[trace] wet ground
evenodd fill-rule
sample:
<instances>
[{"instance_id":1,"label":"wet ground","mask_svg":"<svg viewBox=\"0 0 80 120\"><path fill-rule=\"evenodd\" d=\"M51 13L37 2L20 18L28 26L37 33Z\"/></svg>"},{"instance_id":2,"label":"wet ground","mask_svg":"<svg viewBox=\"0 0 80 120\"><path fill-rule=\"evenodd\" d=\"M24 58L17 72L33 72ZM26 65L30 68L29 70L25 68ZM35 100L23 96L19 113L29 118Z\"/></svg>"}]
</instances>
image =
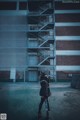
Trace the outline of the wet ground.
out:
<instances>
[{"instance_id":1,"label":"wet ground","mask_svg":"<svg viewBox=\"0 0 80 120\"><path fill-rule=\"evenodd\" d=\"M0 83L0 113L6 113L7 115L7 120L37 120L38 106L40 101L39 90L40 88L39 83ZM70 86L70 83L50 83L51 93L52 93L50 99L49 97L50 109L51 107L50 114L50 120L80 120L80 90L74 89L73 90ZM45 107L45 103L42 110L42 120L45 120L46 114Z\"/></svg>"}]
</instances>

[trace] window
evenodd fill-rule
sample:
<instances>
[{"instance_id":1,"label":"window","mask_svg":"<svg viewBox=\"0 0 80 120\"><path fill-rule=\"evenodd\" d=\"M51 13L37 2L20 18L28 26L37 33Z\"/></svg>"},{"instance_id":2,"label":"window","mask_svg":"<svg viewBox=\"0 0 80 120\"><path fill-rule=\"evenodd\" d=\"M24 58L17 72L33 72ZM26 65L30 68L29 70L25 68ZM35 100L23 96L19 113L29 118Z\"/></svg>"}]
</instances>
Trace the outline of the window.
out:
<instances>
[{"instance_id":1,"label":"window","mask_svg":"<svg viewBox=\"0 0 80 120\"><path fill-rule=\"evenodd\" d=\"M16 2L0 2L0 10L16 10Z\"/></svg>"},{"instance_id":2,"label":"window","mask_svg":"<svg viewBox=\"0 0 80 120\"><path fill-rule=\"evenodd\" d=\"M19 10L26 10L27 8L27 2L20 2L19 5Z\"/></svg>"}]
</instances>

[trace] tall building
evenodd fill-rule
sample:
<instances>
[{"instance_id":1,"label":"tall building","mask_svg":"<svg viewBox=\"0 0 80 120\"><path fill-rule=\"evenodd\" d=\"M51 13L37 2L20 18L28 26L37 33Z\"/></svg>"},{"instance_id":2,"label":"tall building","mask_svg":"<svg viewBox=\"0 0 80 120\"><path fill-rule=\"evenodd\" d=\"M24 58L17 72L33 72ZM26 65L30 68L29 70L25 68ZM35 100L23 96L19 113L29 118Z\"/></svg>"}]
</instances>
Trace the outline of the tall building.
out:
<instances>
[{"instance_id":1,"label":"tall building","mask_svg":"<svg viewBox=\"0 0 80 120\"><path fill-rule=\"evenodd\" d=\"M40 72L44 72L50 75L53 80L53 78L54 77L55 80L55 49L54 30L54 1L52 0L15 0L9 1L11 0L5 0L7 1L1 0L3 1L0 1L0 45L0 78L3 82L4 79L5 81L10 80L8 81L14 80L14 82L17 81L38 81L40 73Z\"/></svg>"},{"instance_id":2,"label":"tall building","mask_svg":"<svg viewBox=\"0 0 80 120\"><path fill-rule=\"evenodd\" d=\"M78 0L55 0L55 23L56 37L55 35L56 43L56 68L57 80L61 81L66 80L66 81L70 80L74 73L75 74L80 74L80 1Z\"/></svg>"},{"instance_id":3,"label":"tall building","mask_svg":"<svg viewBox=\"0 0 80 120\"><path fill-rule=\"evenodd\" d=\"M38 81L39 79L39 75L41 71L46 73L50 76L53 81L66 81L70 80L70 79L74 73L79 73L80 75L80 4L79 0L73 1L75 0L22 0L0 0L0 81L15 81L13 82L20 81Z\"/></svg>"}]
</instances>

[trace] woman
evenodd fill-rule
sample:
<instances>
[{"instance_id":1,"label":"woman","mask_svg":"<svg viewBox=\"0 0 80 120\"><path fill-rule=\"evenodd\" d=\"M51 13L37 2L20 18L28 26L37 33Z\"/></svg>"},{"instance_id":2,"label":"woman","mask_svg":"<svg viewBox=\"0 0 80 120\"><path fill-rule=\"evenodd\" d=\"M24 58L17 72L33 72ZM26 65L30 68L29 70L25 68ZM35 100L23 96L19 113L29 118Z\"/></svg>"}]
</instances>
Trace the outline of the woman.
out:
<instances>
[{"instance_id":1,"label":"woman","mask_svg":"<svg viewBox=\"0 0 80 120\"><path fill-rule=\"evenodd\" d=\"M40 89L40 93L39 93L41 97L41 100L39 105L38 116L39 120L41 117L41 111L43 103L45 102L47 106L46 109L47 107L47 118L49 118L49 113L50 109L48 99L49 96L51 95L49 85L49 79L46 74L42 73L40 77L40 82L41 88Z\"/></svg>"}]
</instances>

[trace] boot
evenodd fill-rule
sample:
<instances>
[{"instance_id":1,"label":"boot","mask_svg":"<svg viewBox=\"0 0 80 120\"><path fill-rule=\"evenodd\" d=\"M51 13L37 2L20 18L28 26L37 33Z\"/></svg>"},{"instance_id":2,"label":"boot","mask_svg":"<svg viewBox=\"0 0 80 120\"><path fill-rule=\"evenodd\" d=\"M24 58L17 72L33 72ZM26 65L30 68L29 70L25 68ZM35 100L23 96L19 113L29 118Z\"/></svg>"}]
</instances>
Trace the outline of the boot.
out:
<instances>
[{"instance_id":1,"label":"boot","mask_svg":"<svg viewBox=\"0 0 80 120\"><path fill-rule=\"evenodd\" d=\"M49 120L49 111L46 111L46 120Z\"/></svg>"}]
</instances>

